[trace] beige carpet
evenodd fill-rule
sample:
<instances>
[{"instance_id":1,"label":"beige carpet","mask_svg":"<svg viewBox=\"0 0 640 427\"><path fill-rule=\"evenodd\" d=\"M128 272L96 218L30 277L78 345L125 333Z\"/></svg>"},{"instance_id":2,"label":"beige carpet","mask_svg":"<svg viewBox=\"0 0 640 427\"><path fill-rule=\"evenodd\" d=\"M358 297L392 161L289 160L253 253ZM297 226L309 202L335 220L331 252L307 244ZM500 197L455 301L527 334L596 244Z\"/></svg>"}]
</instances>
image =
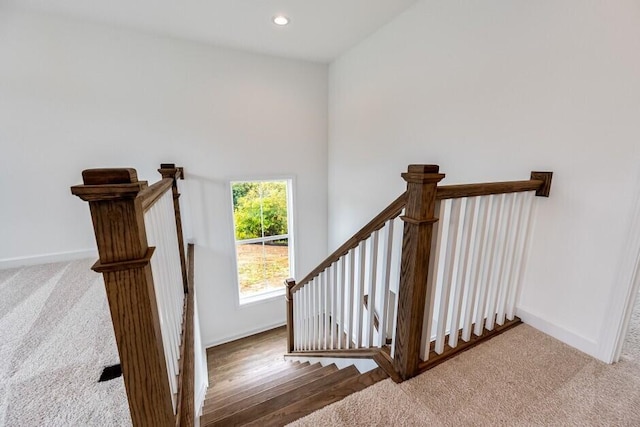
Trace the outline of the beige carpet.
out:
<instances>
[{"instance_id":1,"label":"beige carpet","mask_svg":"<svg viewBox=\"0 0 640 427\"><path fill-rule=\"evenodd\" d=\"M131 421L122 377L105 382L97 382L104 366L118 363L118 356L102 278L90 270L94 259L5 270L0 270L0 426L131 426Z\"/></svg>"},{"instance_id":2,"label":"beige carpet","mask_svg":"<svg viewBox=\"0 0 640 427\"><path fill-rule=\"evenodd\" d=\"M411 380L397 385L388 379L291 424L296 427L341 426L570 426L640 426L640 309L637 303L632 325L621 362L614 365L606 365L526 325L519 326Z\"/></svg>"}]
</instances>

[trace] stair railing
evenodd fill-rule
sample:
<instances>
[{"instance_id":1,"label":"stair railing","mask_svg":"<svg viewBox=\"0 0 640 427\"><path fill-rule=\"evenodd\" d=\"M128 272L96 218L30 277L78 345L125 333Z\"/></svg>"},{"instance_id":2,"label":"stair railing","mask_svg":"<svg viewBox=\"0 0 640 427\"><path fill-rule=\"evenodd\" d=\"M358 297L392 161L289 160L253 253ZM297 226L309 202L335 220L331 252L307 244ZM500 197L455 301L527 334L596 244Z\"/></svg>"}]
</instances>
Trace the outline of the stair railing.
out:
<instances>
[{"instance_id":1,"label":"stair railing","mask_svg":"<svg viewBox=\"0 0 640 427\"><path fill-rule=\"evenodd\" d=\"M548 197L552 172L532 172L530 180L479 184L437 186L446 175L440 174L438 165L410 165L404 177L408 190L296 285L292 278L286 282L287 313L290 355L330 353L331 356L369 354L397 381L410 378L467 348L506 330L521 321L514 314L524 270L527 244L530 235L534 195ZM397 231L402 234L401 256L392 237ZM382 256L377 248L380 235L384 236ZM365 353L373 347L380 349L377 353ZM380 273L383 278L381 287L377 286ZM393 225L399 218L403 223Z\"/></svg>"},{"instance_id":2,"label":"stair railing","mask_svg":"<svg viewBox=\"0 0 640 427\"><path fill-rule=\"evenodd\" d=\"M390 288L394 254L399 257L400 248L394 236L398 229L399 216L403 211L406 201L406 194L402 194L378 215L360 230L297 284L292 278L287 281L288 318L289 330L288 343L289 351L347 350L380 347L387 344L388 331L393 330L388 323L394 319L395 307L390 299Z\"/></svg>"},{"instance_id":3,"label":"stair railing","mask_svg":"<svg viewBox=\"0 0 640 427\"><path fill-rule=\"evenodd\" d=\"M455 353L486 337L507 329L520 321L515 315L516 305L523 277L528 241L532 233L532 224L535 196L548 197L552 175L550 172L532 172L530 180L501 183L477 184L439 187L436 196L436 210L439 214L438 226L432 244L433 255L430 260L420 352L420 370L431 367Z\"/></svg>"},{"instance_id":4,"label":"stair railing","mask_svg":"<svg viewBox=\"0 0 640 427\"><path fill-rule=\"evenodd\" d=\"M71 187L71 192L89 203L99 255L99 259L92 269L103 274L132 419L134 426L193 426L195 422L194 377L207 375L196 371L203 366L195 363L194 333L195 317L193 278L193 246L189 245L189 269L183 240L179 201L178 180L183 178L183 170L172 164L163 164L159 170L162 179L149 187L146 181L138 181L136 169L93 169L82 171L84 184Z\"/></svg>"}]
</instances>

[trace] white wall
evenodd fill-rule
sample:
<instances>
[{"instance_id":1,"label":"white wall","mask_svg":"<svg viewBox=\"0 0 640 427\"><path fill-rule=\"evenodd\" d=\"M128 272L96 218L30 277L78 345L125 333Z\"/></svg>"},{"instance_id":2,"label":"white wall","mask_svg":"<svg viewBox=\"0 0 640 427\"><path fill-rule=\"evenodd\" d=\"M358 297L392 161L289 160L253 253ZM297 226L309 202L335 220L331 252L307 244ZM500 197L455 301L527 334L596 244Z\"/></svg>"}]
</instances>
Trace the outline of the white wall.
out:
<instances>
[{"instance_id":1,"label":"white wall","mask_svg":"<svg viewBox=\"0 0 640 427\"><path fill-rule=\"evenodd\" d=\"M155 182L159 177L155 170L161 162L174 162L186 168L188 197L193 215L189 228L200 249L197 268L209 268L206 275L199 274L197 286L204 344L267 325L285 322L285 312L281 300L238 310L233 291L235 280L228 179L242 177L294 176L297 190L298 271L310 270L326 253L327 66L252 54L103 26L46 16L0 11L0 143L1 147L0 192L2 196L0 260L92 249L95 245L87 204L70 195L69 187L81 181L80 171L93 167L136 167L141 177Z\"/></svg>"},{"instance_id":2,"label":"white wall","mask_svg":"<svg viewBox=\"0 0 640 427\"><path fill-rule=\"evenodd\" d=\"M330 247L334 247L399 194L405 186L399 175L409 163L437 163L448 176L442 184L496 180L527 179L531 170L555 171L550 199L538 199L537 227L519 309L521 316L535 326L591 354L598 355L608 304L616 288L629 284L616 282L616 270L627 241L633 202L640 191L636 183L640 166L640 8L636 1L597 2L565 1L490 0L481 2L463 1L421 1L333 63L329 72L329 201Z\"/></svg>"}]
</instances>

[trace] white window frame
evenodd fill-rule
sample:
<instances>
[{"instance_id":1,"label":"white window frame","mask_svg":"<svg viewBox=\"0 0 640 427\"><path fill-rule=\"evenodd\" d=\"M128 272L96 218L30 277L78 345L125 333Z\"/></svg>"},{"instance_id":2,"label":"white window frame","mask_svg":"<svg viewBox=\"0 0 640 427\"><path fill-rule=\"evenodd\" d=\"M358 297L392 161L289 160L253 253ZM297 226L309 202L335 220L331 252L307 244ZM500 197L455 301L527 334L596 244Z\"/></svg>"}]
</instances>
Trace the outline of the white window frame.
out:
<instances>
[{"instance_id":1,"label":"white window frame","mask_svg":"<svg viewBox=\"0 0 640 427\"><path fill-rule=\"evenodd\" d=\"M294 177L287 177L259 178L244 178L229 180L230 206L233 242L235 278L235 290L238 296L237 302L240 306L280 298L285 295L284 281L281 289L273 289L247 296L243 296L240 289L240 284L238 266L237 244L242 244L261 243L275 240L288 239L289 277L295 277L295 250L294 215L295 211L293 202L294 200ZM277 182L280 181L285 181L287 186L287 227L288 233L281 235L239 240L236 239L236 228L234 212L233 195L233 185L237 183L244 183Z\"/></svg>"}]
</instances>

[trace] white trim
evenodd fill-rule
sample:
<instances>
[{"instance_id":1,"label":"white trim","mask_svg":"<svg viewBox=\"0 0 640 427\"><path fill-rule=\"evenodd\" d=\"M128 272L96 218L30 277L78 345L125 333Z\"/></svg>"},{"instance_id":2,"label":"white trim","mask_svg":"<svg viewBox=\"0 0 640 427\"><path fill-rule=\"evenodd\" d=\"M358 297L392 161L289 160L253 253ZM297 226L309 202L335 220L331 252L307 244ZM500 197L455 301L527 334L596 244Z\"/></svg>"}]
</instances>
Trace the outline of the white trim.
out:
<instances>
[{"instance_id":1,"label":"white trim","mask_svg":"<svg viewBox=\"0 0 640 427\"><path fill-rule=\"evenodd\" d=\"M268 302L285 297L285 289L284 285L279 289L274 289L262 292L248 296L244 297L241 296L239 300L239 307L242 308L260 303Z\"/></svg>"},{"instance_id":2,"label":"white trim","mask_svg":"<svg viewBox=\"0 0 640 427\"><path fill-rule=\"evenodd\" d=\"M242 240L236 240L236 245L246 244L263 243L269 242L271 241L289 239L289 234L284 234L282 235L266 236L264 237L254 238Z\"/></svg>"},{"instance_id":3,"label":"white trim","mask_svg":"<svg viewBox=\"0 0 640 427\"><path fill-rule=\"evenodd\" d=\"M600 343L598 358L608 363L616 363L619 359L628 328L632 310L638 293L640 289L640 174L638 175L635 196L635 203L632 213L627 241L623 249L622 258L618 267L612 293L599 337Z\"/></svg>"},{"instance_id":4,"label":"white trim","mask_svg":"<svg viewBox=\"0 0 640 427\"><path fill-rule=\"evenodd\" d=\"M286 325L286 321L280 321L273 324L246 331L240 333L227 336L205 343L204 347L207 349L215 346L233 341L273 329Z\"/></svg>"},{"instance_id":5,"label":"white trim","mask_svg":"<svg viewBox=\"0 0 640 427\"><path fill-rule=\"evenodd\" d=\"M233 198L233 184L243 182L262 182L287 181L287 190L288 232L285 237L288 239L289 273L289 277L294 277L297 270L296 257L297 248L295 235L297 223L296 212L294 204L296 197L295 193L296 187L296 175L277 175L272 177L232 179L228 179L226 183L229 191L227 211L227 217L230 224L231 238L233 245L233 252L232 263L235 279L233 282L234 290L236 297L235 302L236 308L240 309L256 303L267 302L284 295L284 282L283 289L275 289L259 294L243 297L241 295L238 273L237 250L237 244L246 243L247 239L240 241L236 240Z\"/></svg>"},{"instance_id":6,"label":"white trim","mask_svg":"<svg viewBox=\"0 0 640 427\"><path fill-rule=\"evenodd\" d=\"M74 251L54 253L31 256L4 259L0 260L0 269L5 269L18 267L69 261L90 258L97 258L98 254L96 249L86 249L84 250Z\"/></svg>"},{"instance_id":7,"label":"white trim","mask_svg":"<svg viewBox=\"0 0 640 427\"><path fill-rule=\"evenodd\" d=\"M575 348L593 357L599 358L598 351L599 347L597 342L561 327L544 319L540 316L528 310L521 307L517 307L516 314L525 323L544 333L553 337Z\"/></svg>"},{"instance_id":8,"label":"white trim","mask_svg":"<svg viewBox=\"0 0 640 427\"><path fill-rule=\"evenodd\" d=\"M208 386L204 383L200 390L196 393L195 401L196 411L196 418L199 422L199 418L202 414L205 399L207 390L208 390Z\"/></svg>"},{"instance_id":9,"label":"white trim","mask_svg":"<svg viewBox=\"0 0 640 427\"><path fill-rule=\"evenodd\" d=\"M308 356L301 354L290 355L286 354L283 359L290 361L298 361L301 363L308 362L311 364L320 363L323 367L328 365L335 364L338 369L343 369L352 365L356 367L360 374L363 374L378 368L378 364L373 359L367 358L343 358Z\"/></svg>"}]
</instances>

